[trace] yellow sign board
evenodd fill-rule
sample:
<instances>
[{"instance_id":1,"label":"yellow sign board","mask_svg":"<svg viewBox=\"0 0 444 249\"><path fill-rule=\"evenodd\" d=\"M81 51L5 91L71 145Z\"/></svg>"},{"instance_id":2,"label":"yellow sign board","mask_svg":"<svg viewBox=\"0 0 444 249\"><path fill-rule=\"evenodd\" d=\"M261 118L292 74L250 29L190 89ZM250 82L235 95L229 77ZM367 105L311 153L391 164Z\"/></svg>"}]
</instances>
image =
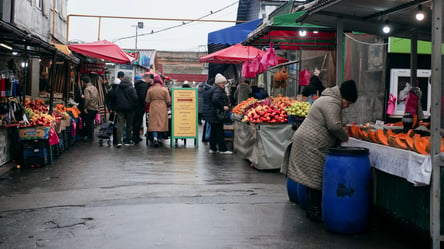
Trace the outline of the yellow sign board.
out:
<instances>
[{"instance_id":1,"label":"yellow sign board","mask_svg":"<svg viewBox=\"0 0 444 249\"><path fill-rule=\"evenodd\" d=\"M172 141L176 138L195 138L197 142L198 135L197 122L198 103L197 94L197 88L173 88L172 91Z\"/></svg>"}]
</instances>

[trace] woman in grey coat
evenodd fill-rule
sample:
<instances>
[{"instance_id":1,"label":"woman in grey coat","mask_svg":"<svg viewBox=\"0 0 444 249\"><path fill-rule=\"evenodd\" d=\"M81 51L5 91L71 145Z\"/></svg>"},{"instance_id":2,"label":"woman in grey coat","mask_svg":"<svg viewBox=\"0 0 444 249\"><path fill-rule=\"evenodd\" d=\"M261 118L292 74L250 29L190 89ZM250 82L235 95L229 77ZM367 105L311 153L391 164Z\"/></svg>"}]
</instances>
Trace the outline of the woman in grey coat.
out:
<instances>
[{"instance_id":1,"label":"woman in grey coat","mask_svg":"<svg viewBox=\"0 0 444 249\"><path fill-rule=\"evenodd\" d=\"M309 113L302 124L297 130L292 138L292 145L289 153L284 163L283 172L291 180L307 187L308 201L308 211L307 216L313 221L322 221L321 215L322 181L325 160L329 148L343 142L348 141L348 135L342 124L342 109L346 108L357 100L357 91L355 82L350 80L342 83L340 88L337 86L325 89L322 93L321 97L313 103Z\"/></svg>"}]
</instances>

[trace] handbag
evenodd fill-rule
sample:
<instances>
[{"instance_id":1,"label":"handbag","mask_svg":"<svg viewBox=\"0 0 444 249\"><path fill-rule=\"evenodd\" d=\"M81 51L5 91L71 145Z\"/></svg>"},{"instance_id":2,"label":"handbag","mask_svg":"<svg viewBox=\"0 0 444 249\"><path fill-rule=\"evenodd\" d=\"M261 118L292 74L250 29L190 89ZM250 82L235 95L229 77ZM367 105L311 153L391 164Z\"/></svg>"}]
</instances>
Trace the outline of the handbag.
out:
<instances>
[{"instance_id":1,"label":"handbag","mask_svg":"<svg viewBox=\"0 0 444 249\"><path fill-rule=\"evenodd\" d=\"M225 123L230 121L231 120L230 117L230 112L225 110L216 109L216 113L217 119L219 122Z\"/></svg>"}]
</instances>

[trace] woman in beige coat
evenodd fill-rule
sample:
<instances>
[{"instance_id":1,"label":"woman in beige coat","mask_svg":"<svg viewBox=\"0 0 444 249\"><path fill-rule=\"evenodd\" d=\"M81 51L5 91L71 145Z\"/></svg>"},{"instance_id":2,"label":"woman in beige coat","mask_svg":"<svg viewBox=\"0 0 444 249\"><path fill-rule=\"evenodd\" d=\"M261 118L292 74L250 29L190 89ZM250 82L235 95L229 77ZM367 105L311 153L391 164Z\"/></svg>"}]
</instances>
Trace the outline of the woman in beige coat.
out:
<instances>
[{"instance_id":1,"label":"woman in beige coat","mask_svg":"<svg viewBox=\"0 0 444 249\"><path fill-rule=\"evenodd\" d=\"M346 108L357 100L357 91L355 82L352 80L343 82L340 88L337 86L325 89L319 99L314 102L308 115L292 137L292 143L290 152L286 158L283 165L282 172L287 174L287 177L291 180L307 187L308 205L308 211L307 216L313 221L322 221L321 212L322 184L325 159L329 148L348 140L348 135L342 124L342 110Z\"/></svg>"},{"instance_id":2,"label":"woman in beige coat","mask_svg":"<svg viewBox=\"0 0 444 249\"><path fill-rule=\"evenodd\" d=\"M154 78L154 82L147 92L146 101L149 105L149 111L148 132L152 133L153 141L154 146L158 147L160 143L159 140L160 138L159 133L168 132L168 107L171 101L170 95L167 87L164 86L160 76L156 75Z\"/></svg>"}]
</instances>

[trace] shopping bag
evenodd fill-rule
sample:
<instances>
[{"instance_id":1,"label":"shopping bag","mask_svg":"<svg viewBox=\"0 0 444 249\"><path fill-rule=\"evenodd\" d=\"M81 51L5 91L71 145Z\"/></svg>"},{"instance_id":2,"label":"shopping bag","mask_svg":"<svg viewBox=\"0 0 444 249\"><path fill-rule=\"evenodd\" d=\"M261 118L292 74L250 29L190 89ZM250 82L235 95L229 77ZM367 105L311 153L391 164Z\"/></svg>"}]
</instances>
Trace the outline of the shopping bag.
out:
<instances>
[{"instance_id":1,"label":"shopping bag","mask_svg":"<svg viewBox=\"0 0 444 249\"><path fill-rule=\"evenodd\" d=\"M205 125L205 130L204 141L209 141L210 139L211 130L211 126L209 122L206 122Z\"/></svg>"},{"instance_id":2,"label":"shopping bag","mask_svg":"<svg viewBox=\"0 0 444 249\"><path fill-rule=\"evenodd\" d=\"M388 115L393 115L395 110L396 99L397 98L392 95L394 94L390 94L390 96L388 102L386 113Z\"/></svg>"}]
</instances>

